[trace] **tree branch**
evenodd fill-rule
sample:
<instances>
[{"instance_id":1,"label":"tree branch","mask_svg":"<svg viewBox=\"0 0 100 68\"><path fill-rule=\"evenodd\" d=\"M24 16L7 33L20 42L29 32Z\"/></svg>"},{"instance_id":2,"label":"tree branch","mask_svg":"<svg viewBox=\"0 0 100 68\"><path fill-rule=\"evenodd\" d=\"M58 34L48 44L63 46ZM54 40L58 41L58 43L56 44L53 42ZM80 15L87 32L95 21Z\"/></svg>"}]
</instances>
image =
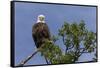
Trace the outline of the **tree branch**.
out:
<instances>
[{"instance_id":1,"label":"tree branch","mask_svg":"<svg viewBox=\"0 0 100 68\"><path fill-rule=\"evenodd\" d=\"M44 56L45 59L47 64L49 64L48 59Z\"/></svg>"},{"instance_id":2,"label":"tree branch","mask_svg":"<svg viewBox=\"0 0 100 68\"><path fill-rule=\"evenodd\" d=\"M84 52L86 51L82 52L79 53L90 53L88 52Z\"/></svg>"},{"instance_id":3,"label":"tree branch","mask_svg":"<svg viewBox=\"0 0 100 68\"><path fill-rule=\"evenodd\" d=\"M36 54L38 54L36 53L40 50L38 50L36 51L26 58L27 59L22 60L20 64L18 64L18 66L22 66L26 63Z\"/></svg>"},{"instance_id":4,"label":"tree branch","mask_svg":"<svg viewBox=\"0 0 100 68\"><path fill-rule=\"evenodd\" d=\"M73 42L72 45L70 48L67 49L72 49L74 46Z\"/></svg>"},{"instance_id":5,"label":"tree branch","mask_svg":"<svg viewBox=\"0 0 100 68\"><path fill-rule=\"evenodd\" d=\"M62 39L62 40L65 46L66 46L64 36L63 34ZM66 49L65 53L67 54L68 47L66 47Z\"/></svg>"},{"instance_id":6,"label":"tree branch","mask_svg":"<svg viewBox=\"0 0 100 68\"><path fill-rule=\"evenodd\" d=\"M44 45L41 46L41 47L37 49L38 50L34 52L29 56L25 59L21 61L21 63L16 66L22 66L26 63L33 57L34 57L34 55L38 53L42 48Z\"/></svg>"},{"instance_id":7,"label":"tree branch","mask_svg":"<svg viewBox=\"0 0 100 68\"><path fill-rule=\"evenodd\" d=\"M83 54L85 50L86 50L91 46L88 46L87 49L84 48L80 55L77 57L79 57ZM96 41L95 39L94 42L93 41L90 45L95 43Z\"/></svg>"}]
</instances>

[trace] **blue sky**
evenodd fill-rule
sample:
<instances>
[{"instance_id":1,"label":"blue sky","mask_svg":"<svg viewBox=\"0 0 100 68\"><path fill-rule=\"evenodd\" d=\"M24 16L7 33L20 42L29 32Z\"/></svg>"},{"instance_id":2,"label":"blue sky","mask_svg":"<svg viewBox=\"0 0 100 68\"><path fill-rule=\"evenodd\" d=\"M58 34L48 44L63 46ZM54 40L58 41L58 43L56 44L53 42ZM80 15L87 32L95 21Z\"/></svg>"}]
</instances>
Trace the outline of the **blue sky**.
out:
<instances>
[{"instance_id":1,"label":"blue sky","mask_svg":"<svg viewBox=\"0 0 100 68\"><path fill-rule=\"evenodd\" d=\"M46 19L46 23L48 24L51 34L52 35L56 35L58 33L58 29L61 28L61 27L65 20L66 21L71 23L75 22L79 23L81 21L79 20L84 20L86 25L87 29L91 31L96 32L96 7L77 6L65 5L60 5L48 4L32 3L28 3L16 2L15 5L15 65L19 63L22 60L31 54L35 51L36 51L36 48L34 42L32 38L32 25L36 23L37 19L37 16L41 14L45 15ZM26 63L26 65L35 65L46 64L45 59L44 61L44 57L41 57L40 53L37 53L31 60ZM82 55L79 59L79 61L82 61L91 60L93 56L93 54L86 54ZM56 43L59 44L59 45L64 52L65 48L62 43L62 42L57 41L59 42Z\"/></svg>"}]
</instances>

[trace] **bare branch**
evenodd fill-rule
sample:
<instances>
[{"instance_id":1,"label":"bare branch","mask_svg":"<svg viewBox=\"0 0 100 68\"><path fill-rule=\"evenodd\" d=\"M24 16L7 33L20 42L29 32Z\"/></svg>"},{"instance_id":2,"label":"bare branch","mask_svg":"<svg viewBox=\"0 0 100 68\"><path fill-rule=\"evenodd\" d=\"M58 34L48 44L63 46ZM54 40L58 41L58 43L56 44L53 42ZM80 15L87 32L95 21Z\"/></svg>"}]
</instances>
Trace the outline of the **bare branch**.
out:
<instances>
[{"instance_id":1,"label":"bare branch","mask_svg":"<svg viewBox=\"0 0 100 68\"><path fill-rule=\"evenodd\" d=\"M34 55L38 53L42 48L44 45L41 46L41 47L37 49L38 50L34 52L29 56L25 59L21 61L21 63L16 66L22 66L26 63L33 57L34 57Z\"/></svg>"},{"instance_id":2,"label":"bare branch","mask_svg":"<svg viewBox=\"0 0 100 68\"><path fill-rule=\"evenodd\" d=\"M44 56L45 59L47 64L49 64L49 63L48 59Z\"/></svg>"},{"instance_id":3,"label":"bare branch","mask_svg":"<svg viewBox=\"0 0 100 68\"><path fill-rule=\"evenodd\" d=\"M22 66L30 60L39 50L36 51L29 56L25 59L21 61L21 63L17 66Z\"/></svg>"},{"instance_id":4,"label":"bare branch","mask_svg":"<svg viewBox=\"0 0 100 68\"><path fill-rule=\"evenodd\" d=\"M87 52L83 51L85 52L79 52L82 53L89 53L91 52Z\"/></svg>"}]
</instances>

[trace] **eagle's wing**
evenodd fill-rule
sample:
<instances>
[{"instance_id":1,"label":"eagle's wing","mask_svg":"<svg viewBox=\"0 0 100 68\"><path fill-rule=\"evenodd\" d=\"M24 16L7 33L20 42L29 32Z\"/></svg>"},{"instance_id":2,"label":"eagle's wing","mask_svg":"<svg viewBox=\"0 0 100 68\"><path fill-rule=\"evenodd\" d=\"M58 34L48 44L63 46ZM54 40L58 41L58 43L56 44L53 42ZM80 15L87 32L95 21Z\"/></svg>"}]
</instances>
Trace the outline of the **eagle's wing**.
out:
<instances>
[{"instance_id":1,"label":"eagle's wing","mask_svg":"<svg viewBox=\"0 0 100 68\"><path fill-rule=\"evenodd\" d=\"M32 36L36 46L38 46L37 43L37 39L36 35L37 29L36 31L37 24L34 24L32 28Z\"/></svg>"},{"instance_id":2,"label":"eagle's wing","mask_svg":"<svg viewBox=\"0 0 100 68\"><path fill-rule=\"evenodd\" d=\"M50 31L47 24L45 22L43 26L42 35L43 35L45 39L46 37L49 41L51 36L50 35Z\"/></svg>"},{"instance_id":3,"label":"eagle's wing","mask_svg":"<svg viewBox=\"0 0 100 68\"><path fill-rule=\"evenodd\" d=\"M37 23L33 25L32 32L32 36L36 46L37 46L37 48L41 46L45 41L45 40L49 39L47 40L50 40L50 34L49 29L46 23Z\"/></svg>"}]
</instances>

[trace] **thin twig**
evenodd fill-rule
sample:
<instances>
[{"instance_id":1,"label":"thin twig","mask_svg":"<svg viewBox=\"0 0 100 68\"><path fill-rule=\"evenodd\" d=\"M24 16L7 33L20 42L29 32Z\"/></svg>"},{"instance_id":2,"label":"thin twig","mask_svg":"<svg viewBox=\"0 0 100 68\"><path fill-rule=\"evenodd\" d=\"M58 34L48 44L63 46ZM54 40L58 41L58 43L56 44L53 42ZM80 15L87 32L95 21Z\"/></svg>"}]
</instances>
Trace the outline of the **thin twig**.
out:
<instances>
[{"instance_id":1,"label":"thin twig","mask_svg":"<svg viewBox=\"0 0 100 68\"><path fill-rule=\"evenodd\" d=\"M44 56L45 59L47 64L49 64L48 59Z\"/></svg>"}]
</instances>

